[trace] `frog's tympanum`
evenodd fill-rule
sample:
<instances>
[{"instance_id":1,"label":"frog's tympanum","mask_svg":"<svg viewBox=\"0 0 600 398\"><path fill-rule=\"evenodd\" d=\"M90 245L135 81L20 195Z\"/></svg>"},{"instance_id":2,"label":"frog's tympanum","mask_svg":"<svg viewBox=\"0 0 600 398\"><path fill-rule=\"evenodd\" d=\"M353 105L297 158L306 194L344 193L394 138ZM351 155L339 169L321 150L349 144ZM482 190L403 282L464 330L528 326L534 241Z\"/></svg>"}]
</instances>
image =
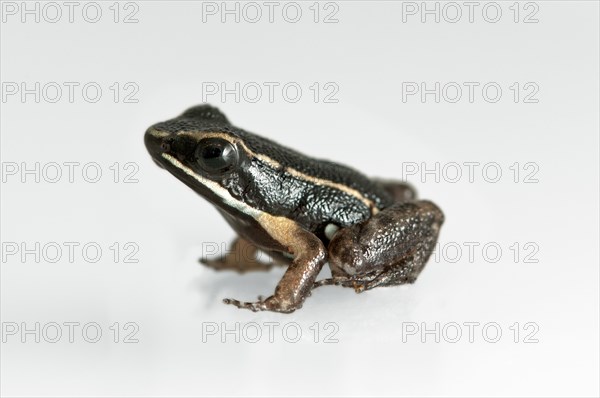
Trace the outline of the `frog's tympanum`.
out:
<instances>
[{"instance_id":1,"label":"frog's tympanum","mask_svg":"<svg viewBox=\"0 0 600 398\"><path fill-rule=\"evenodd\" d=\"M426 263L435 245L444 217L440 209L430 201L417 200L414 189L404 183L369 178L351 168L329 161L312 158L267 139L234 126L219 110L208 105L200 105L189 109L176 118L153 125L145 132L145 144L154 161L214 205L238 235L231 252L220 259L200 260L213 269L231 269L240 272L269 269L273 264L287 265L287 269L272 295L254 302L244 302L225 298L225 303L255 311L264 310L288 313L300 308L315 286L338 285L352 288L359 292L382 286L390 286L414 282ZM315 281L326 261L331 269L331 278ZM275 261L268 263L258 261L257 250L268 253Z\"/></svg>"}]
</instances>

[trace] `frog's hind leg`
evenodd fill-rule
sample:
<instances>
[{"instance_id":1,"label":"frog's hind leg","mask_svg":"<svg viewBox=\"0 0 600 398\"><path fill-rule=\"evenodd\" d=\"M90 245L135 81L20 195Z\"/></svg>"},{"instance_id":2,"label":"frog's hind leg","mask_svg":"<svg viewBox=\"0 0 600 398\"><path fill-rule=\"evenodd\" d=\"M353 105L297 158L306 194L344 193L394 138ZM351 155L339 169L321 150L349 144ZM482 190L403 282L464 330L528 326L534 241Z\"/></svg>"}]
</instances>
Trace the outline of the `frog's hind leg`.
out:
<instances>
[{"instance_id":1,"label":"frog's hind leg","mask_svg":"<svg viewBox=\"0 0 600 398\"><path fill-rule=\"evenodd\" d=\"M324 281L317 285L335 284L354 288L358 293L380 286L388 286L414 282L424 267L434 248L444 217L440 209L430 201L416 201L414 202L398 203L378 213L366 222L338 231L331 241L328 249L330 266L333 276L331 281Z\"/></svg>"},{"instance_id":2,"label":"frog's hind leg","mask_svg":"<svg viewBox=\"0 0 600 398\"><path fill-rule=\"evenodd\" d=\"M372 277L364 278L359 278L351 284L357 293L375 288L374 287L399 285L409 283L414 283L418 275L423 268L426 261L420 262L420 267L416 267L409 263L416 263L413 257L409 255L399 263L385 268Z\"/></svg>"},{"instance_id":3,"label":"frog's hind leg","mask_svg":"<svg viewBox=\"0 0 600 398\"><path fill-rule=\"evenodd\" d=\"M379 179L375 179L376 182L382 186L393 197L395 202L404 202L413 201L417 199L417 192L415 188L411 185L405 182L396 181L390 180Z\"/></svg>"},{"instance_id":4,"label":"frog's hind leg","mask_svg":"<svg viewBox=\"0 0 600 398\"><path fill-rule=\"evenodd\" d=\"M268 262L259 261L258 257L259 249L254 245L239 236L232 244L231 250L224 256L214 259L201 258L199 261L204 265L215 270L231 270L240 273L255 271L267 271L277 265L285 265L286 259L282 257L278 257L275 253L270 253L270 258Z\"/></svg>"}]
</instances>

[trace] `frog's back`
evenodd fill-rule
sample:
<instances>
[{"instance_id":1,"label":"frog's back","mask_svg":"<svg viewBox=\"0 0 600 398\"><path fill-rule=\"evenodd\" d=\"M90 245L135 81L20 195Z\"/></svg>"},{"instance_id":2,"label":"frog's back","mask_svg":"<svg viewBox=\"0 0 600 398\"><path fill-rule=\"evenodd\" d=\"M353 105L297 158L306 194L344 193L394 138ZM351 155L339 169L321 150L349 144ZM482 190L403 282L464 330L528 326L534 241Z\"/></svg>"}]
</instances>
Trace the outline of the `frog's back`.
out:
<instances>
[{"instance_id":1,"label":"frog's back","mask_svg":"<svg viewBox=\"0 0 600 398\"><path fill-rule=\"evenodd\" d=\"M234 128L236 134L242 137L246 145L252 152L266 157L276 162L285 168L295 171L297 176L306 178L316 182L321 181L326 184L331 183L340 187L355 191L373 203L378 209L382 209L392 204L392 199L387 191L379 184L353 168L327 160L313 158L268 139L238 128Z\"/></svg>"}]
</instances>

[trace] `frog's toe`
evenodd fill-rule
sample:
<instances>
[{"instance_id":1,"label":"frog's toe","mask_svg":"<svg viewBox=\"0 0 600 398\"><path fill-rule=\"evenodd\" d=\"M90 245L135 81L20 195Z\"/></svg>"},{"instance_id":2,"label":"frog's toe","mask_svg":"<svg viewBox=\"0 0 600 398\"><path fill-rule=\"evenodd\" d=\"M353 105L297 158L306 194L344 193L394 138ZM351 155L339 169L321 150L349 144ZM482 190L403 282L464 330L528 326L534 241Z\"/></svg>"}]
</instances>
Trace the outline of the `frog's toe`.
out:
<instances>
[{"instance_id":1,"label":"frog's toe","mask_svg":"<svg viewBox=\"0 0 600 398\"><path fill-rule=\"evenodd\" d=\"M230 304L242 309L248 309L254 312L263 311L270 311L284 313L290 313L301 307L301 304L294 306L290 305L286 305L279 300L275 297L271 296L266 299L262 299L259 295L259 301L253 302L243 302L235 299L231 299L227 298L222 301L226 304Z\"/></svg>"},{"instance_id":2,"label":"frog's toe","mask_svg":"<svg viewBox=\"0 0 600 398\"><path fill-rule=\"evenodd\" d=\"M216 271L235 271L239 273L243 273L245 271L239 267L235 264L225 261L221 259L215 259L199 258L199 263L206 267Z\"/></svg>"},{"instance_id":3,"label":"frog's toe","mask_svg":"<svg viewBox=\"0 0 600 398\"><path fill-rule=\"evenodd\" d=\"M337 277L333 278L328 278L324 279L314 282L312 289L315 289L322 286L329 286L333 285L338 286L342 285L342 286L350 279L343 277Z\"/></svg>"},{"instance_id":4,"label":"frog's toe","mask_svg":"<svg viewBox=\"0 0 600 398\"><path fill-rule=\"evenodd\" d=\"M367 288L367 284L363 282L359 282L355 281L352 284L352 286L356 293L360 293L364 292Z\"/></svg>"},{"instance_id":5,"label":"frog's toe","mask_svg":"<svg viewBox=\"0 0 600 398\"><path fill-rule=\"evenodd\" d=\"M254 312L256 312L263 309L259 307L262 302L258 301L259 302L244 302L234 299L225 298L223 301L226 304L234 305L235 306L242 309L248 309Z\"/></svg>"},{"instance_id":6,"label":"frog's toe","mask_svg":"<svg viewBox=\"0 0 600 398\"><path fill-rule=\"evenodd\" d=\"M218 260L203 258L203 257L198 259L198 262L203 265L212 268L219 268L221 265L222 267L222 262Z\"/></svg>"}]
</instances>

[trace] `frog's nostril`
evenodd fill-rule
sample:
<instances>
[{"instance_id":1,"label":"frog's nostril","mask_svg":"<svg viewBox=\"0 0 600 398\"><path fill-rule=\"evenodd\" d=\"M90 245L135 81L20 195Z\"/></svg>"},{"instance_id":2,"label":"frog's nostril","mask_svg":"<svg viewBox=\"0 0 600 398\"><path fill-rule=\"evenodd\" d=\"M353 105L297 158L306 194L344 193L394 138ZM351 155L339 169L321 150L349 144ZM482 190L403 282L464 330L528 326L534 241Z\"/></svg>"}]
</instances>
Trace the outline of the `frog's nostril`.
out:
<instances>
[{"instance_id":1,"label":"frog's nostril","mask_svg":"<svg viewBox=\"0 0 600 398\"><path fill-rule=\"evenodd\" d=\"M154 156L158 155L159 157L162 152L169 150L169 133L157 130L151 127L146 131L144 139L145 140L145 144L149 152ZM164 147L166 143L167 147Z\"/></svg>"}]
</instances>

